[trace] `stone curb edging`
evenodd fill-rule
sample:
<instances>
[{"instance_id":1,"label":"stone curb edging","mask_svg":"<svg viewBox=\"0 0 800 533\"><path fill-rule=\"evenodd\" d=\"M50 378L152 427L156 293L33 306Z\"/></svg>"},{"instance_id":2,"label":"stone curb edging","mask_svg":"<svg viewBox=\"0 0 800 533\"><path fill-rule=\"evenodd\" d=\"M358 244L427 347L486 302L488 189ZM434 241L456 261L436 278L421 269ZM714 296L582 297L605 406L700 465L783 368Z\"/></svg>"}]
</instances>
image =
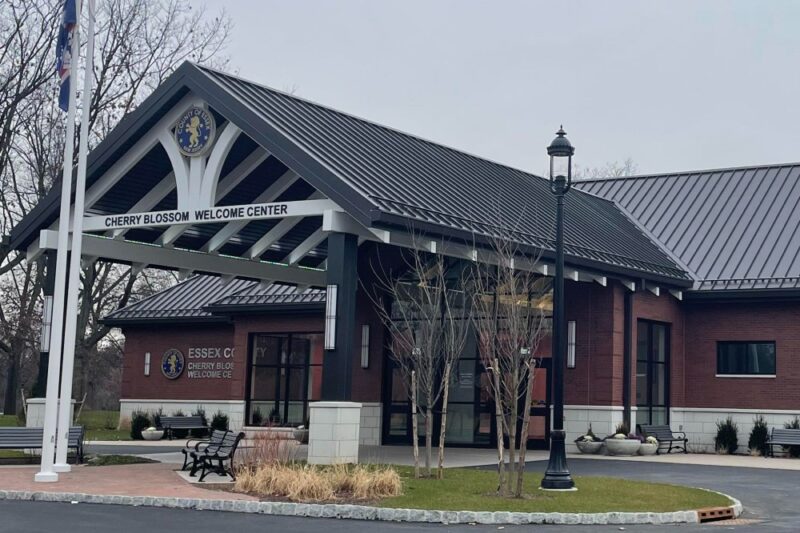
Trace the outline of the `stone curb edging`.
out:
<instances>
[{"instance_id":1,"label":"stone curb edging","mask_svg":"<svg viewBox=\"0 0 800 533\"><path fill-rule=\"evenodd\" d=\"M81 493L63 493L35 491L0 491L0 500L62 502L157 507L196 510L208 510L285 516L430 523L453 524L521 525L528 524L595 525L672 524L698 522L698 514L696 510L659 513L647 512L569 513L483 512L379 508L370 506L338 504L313 504L278 502L266 502L242 500L222 500L139 496L97 495ZM733 501L734 516L738 517L742 511L742 504L736 499L723 494Z\"/></svg>"}]
</instances>

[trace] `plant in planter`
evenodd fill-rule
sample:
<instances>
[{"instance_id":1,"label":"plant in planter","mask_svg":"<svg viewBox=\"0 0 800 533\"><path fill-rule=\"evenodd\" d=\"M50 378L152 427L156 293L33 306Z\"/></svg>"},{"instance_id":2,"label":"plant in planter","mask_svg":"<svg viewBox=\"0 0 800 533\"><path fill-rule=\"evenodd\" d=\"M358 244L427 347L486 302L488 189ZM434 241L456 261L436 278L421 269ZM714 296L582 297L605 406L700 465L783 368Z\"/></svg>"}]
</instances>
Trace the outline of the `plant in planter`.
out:
<instances>
[{"instance_id":1,"label":"plant in planter","mask_svg":"<svg viewBox=\"0 0 800 533\"><path fill-rule=\"evenodd\" d=\"M641 444L641 440L637 435L628 434L629 426L622 422L617 425L615 434L606 438L605 442L609 455L630 456L637 454Z\"/></svg>"},{"instance_id":2,"label":"plant in planter","mask_svg":"<svg viewBox=\"0 0 800 533\"><path fill-rule=\"evenodd\" d=\"M641 455L653 455L657 453L659 445L659 441L653 436L648 436L641 444L638 453Z\"/></svg>"},{"instance_id":3,"label":"plant in planter","mask_svg":"<svg viewBox=\"0 0 800 533\"><path fill-rule=\"evenodd\" d=\"M297 427L293 431L293 437L298 443L303 444L308 444L309 434L309 430L310 424L308 420L306 420L305 424Z\"/></svg>"},{"instance_id":4,"label":"plant in planter","mask_svg":"<svg viewBox=\"0 0 800 533\"><path fill-rule=\"evenodd\" d=\"M152 441L160 440L164 434L164 430L157 429L154 425L141 431L142 438L145 440Z\"/></svg>"},{"instance_id":5,"label":"plant in planter","mask_svg":"<svg viewBox=\"0 0 800 533\"><path fill-rule=\"evenodd\" d=\"M601 448L603 444L602 440L596 437L592 430L591 425L590 425L586 433L574 441L580 452L587 454L597 454Z\"/></svg>"}]
</instances>

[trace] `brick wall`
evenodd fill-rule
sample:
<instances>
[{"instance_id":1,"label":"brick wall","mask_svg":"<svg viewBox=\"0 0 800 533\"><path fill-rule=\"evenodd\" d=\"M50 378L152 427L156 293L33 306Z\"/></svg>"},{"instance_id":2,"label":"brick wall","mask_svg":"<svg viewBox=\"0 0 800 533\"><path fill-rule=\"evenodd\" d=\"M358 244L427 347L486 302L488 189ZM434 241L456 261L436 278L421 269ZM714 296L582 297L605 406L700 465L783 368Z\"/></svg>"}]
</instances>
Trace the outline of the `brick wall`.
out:
<instances>
[{"instance_id":1,"label":"brick wall","mask_svg":"<svg viewBox=\"0 0 800 533\"><path fill-rule=\"evenodd\" d=\"M800 303L775 302L701 303L687 302L684 306L686 321L685 349L686 353L685 384L685 406L692 407L793 410L800 412ZM716 378L716 341L763 340L776 342L776 378Z\"/></svg>"},{"instance_id":2,"label":"brick wall","mask_svg":"<svg viewBox=\"0 0 800 533\"><path fill-rule=\"evenodd\" d=\"M125 340L123 367L122 392L121 397L130 399L225 400L233 399L240 400L244 397L243 387L246 363L246 349L236 349L232 358L233 364L233 377L229 379L216 379L206 378L188 379L186 367L178 379L168 379L161 373L161 363L164 352L174 347L183 353L186 366L195 359L189 359L189 348L198 347L224 348L233 346L233 325L205 324L202 325L158 325L127 327L123 329ZM151 364L149 377L144 375L145 352L151 352Z\"/></svg>"},{"instance_id":3,"label":"brick wall","mask_svg":"<svg viewBox=\"0 0 800 533\"><path fill-rule=\"evenodd\" d=\"M623 307L624 287L612 282L605 288L597 283L567 282L565 290L566 321L576 321L576 369L565 369L565 405L622 405L623 322Z\"/></svg>"}]
</instances>

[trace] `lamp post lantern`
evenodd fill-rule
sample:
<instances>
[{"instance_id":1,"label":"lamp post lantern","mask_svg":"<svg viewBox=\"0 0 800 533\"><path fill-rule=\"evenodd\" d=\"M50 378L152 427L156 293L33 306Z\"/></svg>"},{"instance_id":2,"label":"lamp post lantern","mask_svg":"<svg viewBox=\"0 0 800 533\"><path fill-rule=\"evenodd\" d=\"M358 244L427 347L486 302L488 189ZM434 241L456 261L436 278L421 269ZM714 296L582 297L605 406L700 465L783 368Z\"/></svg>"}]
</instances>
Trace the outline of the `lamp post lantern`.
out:
<instances>
[{"instance_id":1,"label":"lamp post lantern","mask_svg":"<svg viewBox=\"0 0 800 533\"><path fill-rule=\"evenodd\" d=\"M574 148L566 137L562 126L547 150L550 160L550 187L557 200L556 223L556 248L555 275L553 291L553 331L552 344L554 400L553 425L551 436L549 461L540 488L546 490L575 490L575 485L568 470L565 447L565 432L563 426L564 388L564 370L566 354L566 328L564 308L564 267L563 218L564 196L570 190L572 178L571 170Z\"/></svg>"}]
</instances>

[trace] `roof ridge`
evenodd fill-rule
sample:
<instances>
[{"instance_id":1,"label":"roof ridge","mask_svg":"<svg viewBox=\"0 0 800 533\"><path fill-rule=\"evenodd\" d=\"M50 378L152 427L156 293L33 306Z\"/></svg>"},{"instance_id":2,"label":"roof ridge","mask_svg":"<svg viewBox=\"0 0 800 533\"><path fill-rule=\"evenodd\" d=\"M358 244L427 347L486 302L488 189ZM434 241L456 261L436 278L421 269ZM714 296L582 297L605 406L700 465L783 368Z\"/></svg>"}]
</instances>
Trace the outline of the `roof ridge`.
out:
<instances>
[{"instance_id":1,"label":"roof ridge","mask_svg":"<svg viewBox=\"0 0 800 533\"><path fill-rule=\"evenodd\" d=\"M475 154L462 149L447 145L434 140L368 119L350 112L345 111L277 89L265 84L217 69L192 63L196 67L200 70L208 70L224 76L230 77L249 84L254 85L289 98L351 118L367 124L430 144L482 161L536 178L545 180L546 178L520 168Z\"/></svg>"},{"instance_id":2,"label":"roof ridge","mask_svg":"<svg viewBox=\"0 0 800 533\"><path fill-rule=\"evenodd\" d=\"M785 163L760 164L730 167L690 170L683 171L643 174L637 174L626 176L611 177L603 178L595 178L576 180L572 184L579 186L584 183L610 182L641 179L660 178L668 178L699 174L713 174L725 172L743 171L776 168L793 167L800 167L800 162L787 162Z\"/></svg>"}]
</instances>

